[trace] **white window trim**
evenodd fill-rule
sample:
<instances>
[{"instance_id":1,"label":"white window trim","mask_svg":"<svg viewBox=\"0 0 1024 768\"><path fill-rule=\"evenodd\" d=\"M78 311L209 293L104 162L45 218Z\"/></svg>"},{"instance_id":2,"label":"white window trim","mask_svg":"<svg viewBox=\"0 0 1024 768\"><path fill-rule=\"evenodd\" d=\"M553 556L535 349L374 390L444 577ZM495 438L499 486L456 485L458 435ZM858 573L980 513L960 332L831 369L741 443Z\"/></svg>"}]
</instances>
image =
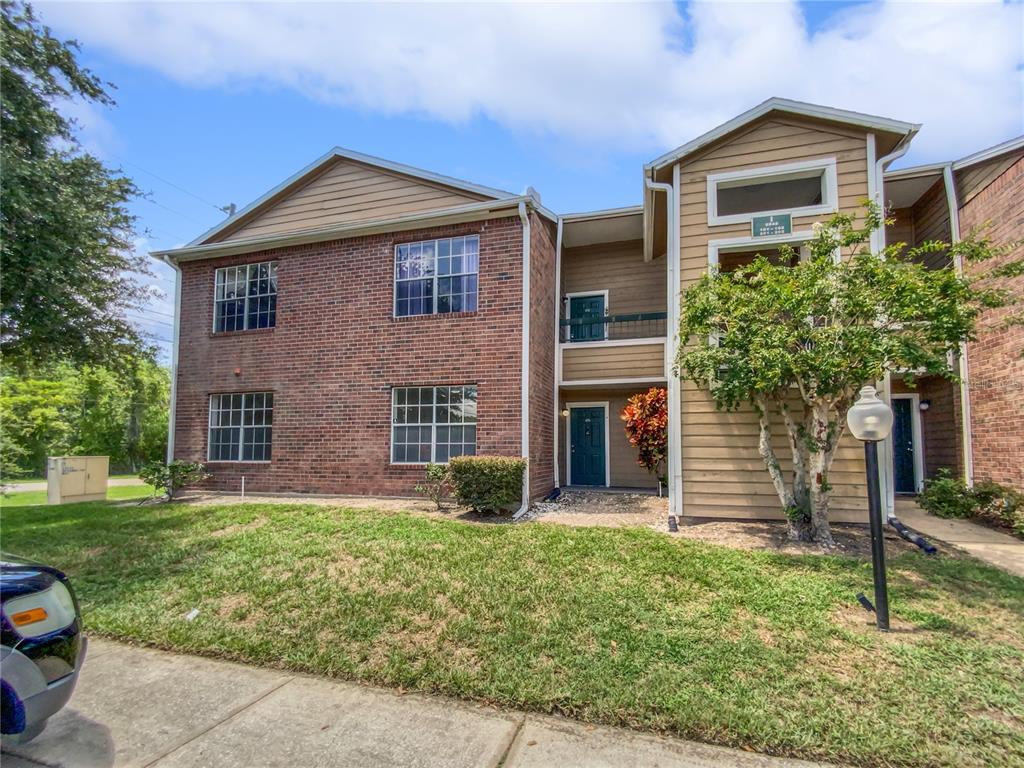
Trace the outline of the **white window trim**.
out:
<instances>
[{"instance_id":1,"label":"white window trim","mask_svg":"<svg viewBox=\"0 0 1024 768\"><path fill-rule=\"evenodd\" d=\"M276 308L275 311L275 321L274 325L263 328L250 328L236 329L233 331L217 330L217 321L218 317L217 308L218 301L217 297L218 275L223 271L240 267L244 267L257 266L264 263L275 265L279 263L277 259L271 259L266 261L250 262L225 267L215 268L213 275L214 280L213 291L213 314L211 326L211 331L216 334L220 334L244 332L252 330L257 330L264 331L276 327ZM247 293L245 299L245 312L244 317L246 325L248 322L248 303L249 299L247 286ZM275 288L274 297L278 296Z\"/></svg>"},{"instance_id":2,"label":"white window trim","mask_svg":"<svg viewBox=\"0 0 1024 768\"><path fill-rule=\"evenodd\" d=\"M430 317L442 314L460 314L479 311L479 305L480 283L479 279L480 265L480 235L476 233L462 235L453 235L449 237L395 243L393 250L392 275L393 297L393 319L402 319L416 317ZM412 278L400 280L397 273L398 265L398 247L431 242L435 244L434 266L435 272L431 277L434 284L432 300L432 311L428 313L397 315L398 283L427 278ZM477 278L477 309L443 313L437 312L437 302L438 298L437 281L443 277L456 277L476 274ZM458 239L461 238L477 238L477 271L460 273L440 276L436 274L437 264L437 244L442 241Z\"/></svg>"},{"instance_id":3,"label":"white window trim","mask_svg":"<svg viewBox=\"0 0 1024 768\"><path fill-rule=\"evenodd\" d=\"M707 221L709 226L716 226L751 222L754 216L791 214L793 217L818 215L838 211L838 190L836 158L834 156L785 164L759 167L707 175ZM822 204L785 209L768 210L737 214L719 215L717 209L717 187L724 182L749 181L763 183L775 177L783 177L775 180L786 180L786 177L798 178L810 171L824 171L823 196Z\"/></svg>"},{"instance_id":4,"label":"white window trim","mask_svg":"<svg viewBox=\"0 0 1024 768\"><path fill-rule=\"evenodd\" d=\"M920 405L920 393L892 393L889 400L906 399L911 401L911 419L914 460L914 485L916 493L920 493L923 487L924 477L924 456L923 429ZM893 465L893 487L895 487L895 471ZM890 462L894 464L894 453L890 458Z\"/></svg>"},{"instance_id":5,"label":"white window trim","mask_svg":"<svg viewBox=\"0 0 1024 768\"><path fill-rule=\"evenodd\" d=\"M610 487L610 446L609 401L595 401L593 402L576 402L566 403L565 407L568 412L565 418L566 455L565 453L567 485L572 486L571 451L572 440L571 429L572 410L576 408L603 408L604 412L605 428L605 480L604 487Z\"/></svg>"},{"instance_id":6,"label":"white window trim","mask_svg":"<svg viewBox=\"0 0 1024 768\"><path fill-rule=\"evenodd\" d=\"M571 319L571 301L575 298L584 298L596 296L602 296L604 300L604 316L609 317L609 289L587 291L571 292L564 294L564 319ZM604 322L604 340L608 341L608 323Z\"/></svg>"},{"instance_id":7,"label":"white window trim","mask_svg":"<svg viewBox=\"0 0 1024 768\"><path fill-rule=\"evenodd\" d=\"M389 431L388 448L389 464L393 466L419 466L424 467L432 463L436 464L447 465L448 461L440 462L435 461L437 443L436 436L437 425L435 412L432 418L431 429L431 460L423 462L419 461L394 461L394 427L399 426L426 426L422 424L414 425L396 425L394 421L394 410L396 406L397 390L402 389L416 389L431 388L435 390L435 401L432 408L436 407L436 389L440 387L475 387L479 396L478 384L473 383L461 384L413 385L391 386L391 401L389 417ZM473 426L479 428L479 417ZM476 438L473 445L476 446Z\"/></svg>"},{"instance_id":8,"label":"white window trim","mask_svg":"<svg viewBox=\"0 0 1024 768\"><path fill-rule=\"evenodd\" d=\"M225 395L233 395L238 394L243 395L268 394L274 395L273 389L260 392L220 392L210 393L208 397L208 424L206 436L207 448L207 463L220 464L268 464L272 463L273 458L269 460L241 459L244 446L242 439L244 432L244 399L243 403L243 424L239 426L240 431L239 454L239 459L210 459L210 452L213 444L209 437L213 428L212 419L213 410L212 406L213 398ZM271 453L273 457L273 423L271 424ZM276 407L276 403L271 409L272 411Z\"/></svg>"}]
</instances>

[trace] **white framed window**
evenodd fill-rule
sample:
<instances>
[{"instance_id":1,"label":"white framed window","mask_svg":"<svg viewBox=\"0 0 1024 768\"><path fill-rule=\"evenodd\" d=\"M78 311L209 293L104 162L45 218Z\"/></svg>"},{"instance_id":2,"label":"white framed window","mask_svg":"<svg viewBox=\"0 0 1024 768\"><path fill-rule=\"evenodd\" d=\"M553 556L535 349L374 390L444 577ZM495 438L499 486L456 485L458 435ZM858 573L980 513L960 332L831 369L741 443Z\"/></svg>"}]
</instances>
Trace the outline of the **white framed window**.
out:
<instances>
[{"instance_id":1,"label":"white framed window","mask_svg":"<svg viewBox=\"0 0 1024 768\"><path fill-rule=\"evenodd\" d=\"M214 332L225 332L274 327L276 323L277 261L269 261L259 263L222 268L215 270Z\"/></svg>"},{"instance_id":2,"label":"white framed window","mask_svg":"<svg viewBox=\"0 0 1024 768\"><path fill-rule=\"evenodd\" d=\"M750 222L754 216L790 213L795 216L807 216L835 212L838 204L836 158L830 157L780 165L711 174L707 178L708 225L721 225Z\"/></svg>"},{"instance_id":3,"label":"white framed window","mask_svg":"<svg viewBox=\"0 0 1024 768\"><path fill-rule=\"evenodd\" d=\"M396 317L476 311L478 302L479 236L465 236L400 244L395 247L395 268L394 313Z\"/></svg>"},{"instance_id":4,"label":"white framed window","mask_svg":"<svg viewBox=\"0 0 1024 768\"><path fill-rule=\"evenodd\" d=\"M477 390L475 385L458 386L398 387L392 389L392 434L391 463L398 464L446 463L451 457L476 454Z\"/></svg>"},{"instance_id":5,"label":"white framed window","mask_svg":"<svg viewBox=\"0 0 1024 768\"><path fill-rule=\"evenodd\" d=\"M210 396L209 411L208 462L269 462L271 458L273 411L273 392L268 392L254 393L234 393L214 394Z\"/></svg>"}]
</instances>

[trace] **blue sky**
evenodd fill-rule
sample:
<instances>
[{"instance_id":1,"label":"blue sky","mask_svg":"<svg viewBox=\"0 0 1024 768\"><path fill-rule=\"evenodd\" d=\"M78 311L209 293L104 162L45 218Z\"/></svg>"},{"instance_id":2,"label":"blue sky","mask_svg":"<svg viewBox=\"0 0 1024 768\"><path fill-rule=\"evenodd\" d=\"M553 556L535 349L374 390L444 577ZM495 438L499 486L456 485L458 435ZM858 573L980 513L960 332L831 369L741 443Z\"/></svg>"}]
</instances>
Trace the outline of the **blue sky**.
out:
<instances>
[{"instance_id":1,"label":"blue sky","mask_svg":"<svg viewBox=\"0 0 1024 768\"><path fill-rule=\"evenodd\" d=\"M140 250L181 245L224 218L216 208L234 202L241 207L336 144L518 193L532 184L553 211L568 212L638 203L642 163L775 94L926 124L904 165L954 158L1024 132L1022 5L815 3L435 5L388 6L110 3L99 5L38 3L37 10L60 36L80 39L83 63L117 86L115 110L70 105L86 147L131 176L150 196L134 204L142 235ZM151 283L160 294L135 318L165 351L171 334L170 271L160 265ZM969 57L959 55L964 40L976 41Z\"/></svg>"}]
</instances>

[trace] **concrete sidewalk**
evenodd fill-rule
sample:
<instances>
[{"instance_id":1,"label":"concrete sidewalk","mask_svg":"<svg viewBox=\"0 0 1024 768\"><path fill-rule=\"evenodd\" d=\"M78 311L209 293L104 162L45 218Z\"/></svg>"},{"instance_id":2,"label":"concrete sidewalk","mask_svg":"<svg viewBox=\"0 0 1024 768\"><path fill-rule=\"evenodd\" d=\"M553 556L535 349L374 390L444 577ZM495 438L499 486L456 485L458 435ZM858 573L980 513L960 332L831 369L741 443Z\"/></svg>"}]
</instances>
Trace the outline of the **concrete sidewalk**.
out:
<instances>
[{"instance_id":1,"label":"concrete sidewalk","mask_svg":"<svg viewBox=\"0 0 1024 768\"><path fill-rule=\"evenodd\" d=\"M1011 535L968 520L938 518L924 511L915 499L897 499L895 513L902 522L927 538L933 538L960 548L976 558L1016 575L1024 577L1024 541Z\"/></svg>"},{"instance_id":2,"label":"concrete sidewalk","mask_svg":"<svg viewBox=\"0 0 1024 768\"><path fill-rule=\"evenodd\" d=\"M54 717L40 737L26 745L4 746L3 768L28 768L40 765L91 768L114 766L177 768L205 766L356 767L394 766L538 768L546 766L660 766L664 768L793 768L817 765L610 728L585 726L565 719L527 715L430 696L400 695L387 690L94 640L70 706Z\"/></svg>"}]
</instances>

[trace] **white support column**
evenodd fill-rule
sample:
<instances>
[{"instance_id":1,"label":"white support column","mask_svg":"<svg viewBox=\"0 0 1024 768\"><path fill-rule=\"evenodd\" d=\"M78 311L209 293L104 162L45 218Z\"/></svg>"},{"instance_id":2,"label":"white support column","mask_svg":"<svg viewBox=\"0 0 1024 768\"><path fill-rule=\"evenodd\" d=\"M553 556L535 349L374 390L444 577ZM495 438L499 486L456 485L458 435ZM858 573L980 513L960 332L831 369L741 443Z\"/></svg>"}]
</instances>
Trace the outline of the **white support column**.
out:
<instances>
[{"instance_id":1,"label":"white support column","mask_svg":"<svg viewBox=\"0 0 1024 768\"><path fill-rule=\"evenodd\" d=\"M669 237L667 258L669 262L668 273L667 341L669 364L666 371L668 408L668 450L670 514L679 518L684 514L683 497L681 400L680 379L672 373L679 346L679 322L681 293L680 244L681 240L680 233L681 218L680 211L680 168L677 162L673 167L672 194L668 196L669 207L667 218Z\"/></svg>"}]
</instances>

